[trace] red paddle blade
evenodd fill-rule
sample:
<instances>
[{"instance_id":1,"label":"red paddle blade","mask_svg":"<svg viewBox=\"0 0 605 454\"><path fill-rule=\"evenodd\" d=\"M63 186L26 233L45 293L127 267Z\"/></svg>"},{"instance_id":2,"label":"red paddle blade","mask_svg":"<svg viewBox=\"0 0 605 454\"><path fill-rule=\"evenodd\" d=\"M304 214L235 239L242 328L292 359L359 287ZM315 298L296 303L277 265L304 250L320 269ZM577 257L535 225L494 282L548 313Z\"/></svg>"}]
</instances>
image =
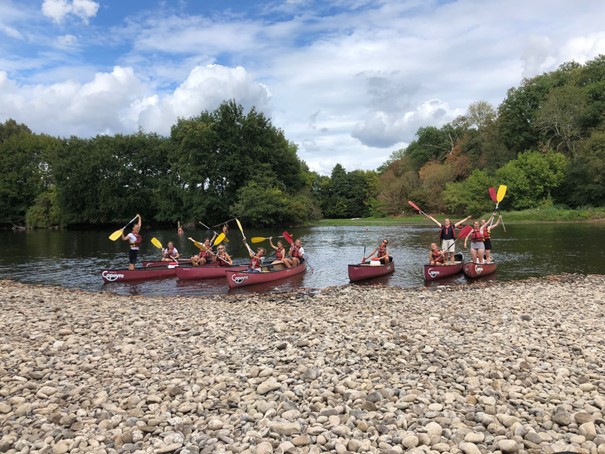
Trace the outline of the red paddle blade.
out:
<instances>
[{"instance_id":1,"label":"red paddle blade","mask_svg":"<svg viewBox=\"0 0 605 454\"><path fill-rule=\"evenodd\" d=\"M465 225L460 231L458 234L458 238L464 239L466 237L473 231L473 227L469 225Z\"/></svg>"},{"instance_id":2,"label":"red paddle blade","mask_svg":"<svg viewBox=\"0 0 605 454\"><path fill-rule=\"evenodd\" d=\"M285 230L282 234L283 238L291 245L293 244L293 240L291 235L286 231Z\"/></svg>"},{"instance_id":3,"label":"red paddle blade","mask_svg":"<svg viewBox=\"0 0 605 454\"><path fill-rule=\"evenodd\" d=\"M496 191L494 187L490 187L488 190L491 198L494 202L497 202L497 195Z\"/></svg>"},{"instance_id":4,"label":"red paddle blade","mask_svg":"<svg viewBox=\"0 0 605 454\"><path fill-rule=\"evenodd\" d=\"M420 212L422 211L415 203L409 200L408 201L409 205L413 207L416 210Z\"/></svg>"}]
</instances>

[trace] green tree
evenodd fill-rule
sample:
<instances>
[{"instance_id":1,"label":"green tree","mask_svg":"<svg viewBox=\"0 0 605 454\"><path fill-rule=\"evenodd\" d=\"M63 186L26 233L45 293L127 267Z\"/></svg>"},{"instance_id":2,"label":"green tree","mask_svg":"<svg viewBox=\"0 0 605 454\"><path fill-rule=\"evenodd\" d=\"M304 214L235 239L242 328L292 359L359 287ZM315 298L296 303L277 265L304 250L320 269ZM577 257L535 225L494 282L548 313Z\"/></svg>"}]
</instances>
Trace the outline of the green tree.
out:
<instances>
[{"instance_id":1,"label":"green tree","mask_svg":"<svg viewBox=\"0 0 605 454\"><path fill-rule=\"evenodd\" d=\"M478 216L493 207L493 201L489 198L488 188L493 185L493 178L489 176L487 172L483 170L475 169L467 179L461 182L453 182L447 183L443 195L444 201L447 208L446 211L456 213L467 213Z\"/></svg>"},{"instance_id":2,"label":"green tree","mask_svg":"<svg viewBox=\"0 0 605 454\"><path fill-rule=\"evenodd\" d=\"M519 155L517 159L510 162L496 172L497 179L508 186L507 197L504 205L510 206L514 209L521 210L536 207L550 199L552 191L559 187L564 181L568 160L563 153L555 152L541 153L533 151L529 151Z\"/></svg>"}]
</instances>

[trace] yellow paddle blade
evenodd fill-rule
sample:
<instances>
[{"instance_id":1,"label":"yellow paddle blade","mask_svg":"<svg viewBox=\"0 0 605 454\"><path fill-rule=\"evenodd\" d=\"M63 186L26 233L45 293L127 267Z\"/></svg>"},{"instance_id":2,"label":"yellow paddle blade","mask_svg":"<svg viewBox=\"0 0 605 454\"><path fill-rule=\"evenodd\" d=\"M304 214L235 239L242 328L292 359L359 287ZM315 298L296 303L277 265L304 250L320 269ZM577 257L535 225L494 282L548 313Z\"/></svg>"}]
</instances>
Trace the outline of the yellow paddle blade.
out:
<instances>
[{"instance_id":1,"label":"yellow paddle blade","mask_svg":"<svg viewBox=\"0 0 605 454\"><path fill-rule=\"evenodd\" d=\"M162 244L157 238L153 237L151 240L151 242L156 248L161 249L163 248Z\"/></svg>"},{"instance_id":2,"label":"yellow paddle blade","mask_svg":"<svg viewBox=\"0 0 605 454\"><path fill-rule=\"evenodd\" d=\"M251 240L252 243L258 243L266 240L269 238L261 237L252 237Z\"/></svg>"},{"instance_id":3,"label":"yellow paddle blade","mask_svg":"<svg viewBox=\"0 0 605 454\"><path fill-rule=\"evenodd\" d=\"M204 244L197 241L190 237L188 239L192 241L196 247L197 247L203 251L206 251L207 249L205 245Z\"/></svg>"},{"instance_id":4,"label":"yellow paddle blade","mask_svg":"<svg viewBox=\"0 0 605 454\"><path fill-rule=\"evenodd\" d=\"M498 189L497 196L497 201L498 203L502 201L505 196L507 190L507 186L503 185L500 185Z\"/></svg>"},{"instance_id":5,"label":"yellow paddle blade","mask_svg":"<svg viewBox=\"0 0 605 454\"><path fill-rule=\"evenodd\" d=\"M245 237L244 233L243 228L240 222L236 217L235 219L237 224L240 231L241 231L243 237L244 235Z\"/></svg>"},{"instance_id":6,"label":"yellow paddle blade","mask_svg":"<svg viewBox=\"0 0 605 454\"><path fill-rule=\"evenodd\" d=\"M215 245L215 246L219 244L224 240L225 236L225 234L224 233L220 233L216 238L214 241L213 245Z\"/></svg>"},{"instance_id":7,"label":"yellow paddle blade","mask_svg":"<svg viewBox=\"0 0 605 454\"><path fill-rule=\"evenodd\" d=\"M110 235L109 238L111 241L115 241L121 237L123 232L124 228L117 230Z\"/></svg>"}]
</instances>

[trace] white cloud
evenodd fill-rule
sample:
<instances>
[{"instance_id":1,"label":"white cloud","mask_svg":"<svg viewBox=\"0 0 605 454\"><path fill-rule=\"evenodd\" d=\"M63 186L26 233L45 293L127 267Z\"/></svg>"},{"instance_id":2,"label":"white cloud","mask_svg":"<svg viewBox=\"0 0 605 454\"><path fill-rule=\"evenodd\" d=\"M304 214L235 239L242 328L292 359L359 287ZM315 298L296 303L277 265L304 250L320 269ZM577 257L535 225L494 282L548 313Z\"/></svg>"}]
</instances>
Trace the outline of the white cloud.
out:
<instances>
[{"instance_id":1,"label":"white cloud","mask_svg":"<svg viewBox=\"0 0 605 454\"><path fill-rule=\"evenodd\" d=\"M96 2L92 0L44 0L42 7L42 11L43 15L52 19L59 24L62 20L70 14L72 14L80 18L84 23L88 23L88 20L96 15L100 5Z\"/></svg>"},{"instance_id":2,"label":"white cloud","mask_svg":"<svg viewBox=\"0 0 605 454\"><path fill-rule=\"evenodd\" d=\"M166 134L177 118L197 115L204 110L213 110L225 99L234 99L247 109L253 106L268 115L276 127L283 129L287 138L299 145L299 155L312 169L328 174L337 162L349 170L377 168L396 150L413 141L418 127L445 124L466 111L470 104L483 99L496 106L506 97L506 91L528 77L556 69L562 63L573 60L583 63L605 52L605 33L602 26L605 4L600 0L584 0L581 8L566 0L511 0L503 3L495 0L402 0L357 0L354 5L342 0L245 3L241 12L236 1L223 11L188 14L189 2L161 2L141 12L141 2L123 3L128 16L100 16L93 26L57 34L57 27L43 36L41 15L27 14L10 1L0 3L0 32L29 44L39 43L31 54L21 50L28 46L9 47L14 40L0 40L0 70L7 71L0 83L0 121L12 117L38 131L65 136L72 135L89 136L108 131L129 133L140 128ZM85 21L97 14L100 2L89 0L43 0L42 13L58 23L74 17Z\"/></svg>"}]
</instances>

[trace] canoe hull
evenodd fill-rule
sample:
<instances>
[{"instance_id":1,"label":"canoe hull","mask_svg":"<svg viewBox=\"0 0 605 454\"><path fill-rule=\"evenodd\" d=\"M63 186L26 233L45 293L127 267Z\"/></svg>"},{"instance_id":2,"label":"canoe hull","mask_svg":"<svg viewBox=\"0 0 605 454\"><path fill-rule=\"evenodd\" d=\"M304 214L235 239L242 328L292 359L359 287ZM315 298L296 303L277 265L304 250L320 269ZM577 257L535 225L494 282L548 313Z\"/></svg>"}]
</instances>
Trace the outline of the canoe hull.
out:
<instances>
[{"instance_id":1,"label":"canoe hull","mask_svg":"<svg viewBox=\"0 0 605 454\"><path fill-rule=\"evenodd\" d=\"M306 264L303 263L291 268L275 269L279 266L274 266L274 270L270 271L268 266L263 267L264 272L235 271L226 270L226 277L229 288L236 288L275 281L283 279L302 273L306 270ZM285 265L279 265L280 268Z\"/></svg>"},{"instance_id":2,"label":"canoe hull","mask_svg":"<svg viewBox=\"0 0 605 454\"><path fill-rule=\"evenodd\" d=\"M179 280L197 280L201 279L224 278L227 270L236 271L243 271L247 269L247 265L221 266L213 264L203 265L192 267L178 267L176 271L176 275Z\"/></svg>"},{"instance_id":3,"label":"canoe hull","mask_svg":"<svg viewBox=\"0 0 605 454\"><path fill-rule=\"evenodd\" d=\"M395 269L394 261L383 265L373 266L369 263L351 264L348 265L348 274L350 282L355 282L373 278L393 273Z\"/></svg>"},{"instance_id":4,"label":"canoe hull","mask_svg":"<svg viewBox=\"0 0 605 454\"><path fill-rule=\"evenodd\" d=\"M463 268L463 262L456 262L452 265L445 265L441 266L429 265L424 264L424 279L427 281L432 281L452 276L461 272Z\"/></svg>"},{"instance_id":5,"label":"canoe hull","mask_svg":"<svg viewBox=\"0 0 605 454\"><path fill-rule=\"evenodd\" d=\"M121 282L125 282L145 280L171 277L176 276L176 267L164 266L166 267L160 267L142 268L131 270L127 269L107 269L102 271L101 275L105 283Z\"/></svg>"},{"instance_id":6,"label":"canoe hull","mask_svg":"<svg viewBox=\"0 0 605 454\"><path fill-rule=\"evenodd\" d=\"M174 261L168 261L154 260L152 261L142 261L141 264L143 268L152 267L161 267L166 266L170 264L174 264ZM188 260L179 259L177 262L179 265L190 264L190 261Z\"/></svg>"},{"instance_id":7,"label":"canoe hull","mask_svg":"<svg viewBox=\"0 0 605 454\"><path fill-rule=\"evenodd\" d=\"M468 262L464 264L463 270L465 275L470 278L475 278L491 274L496 271L497 265L495 262L483 264L479 264L471 262Z\"/></svg>"}]
</instances>

